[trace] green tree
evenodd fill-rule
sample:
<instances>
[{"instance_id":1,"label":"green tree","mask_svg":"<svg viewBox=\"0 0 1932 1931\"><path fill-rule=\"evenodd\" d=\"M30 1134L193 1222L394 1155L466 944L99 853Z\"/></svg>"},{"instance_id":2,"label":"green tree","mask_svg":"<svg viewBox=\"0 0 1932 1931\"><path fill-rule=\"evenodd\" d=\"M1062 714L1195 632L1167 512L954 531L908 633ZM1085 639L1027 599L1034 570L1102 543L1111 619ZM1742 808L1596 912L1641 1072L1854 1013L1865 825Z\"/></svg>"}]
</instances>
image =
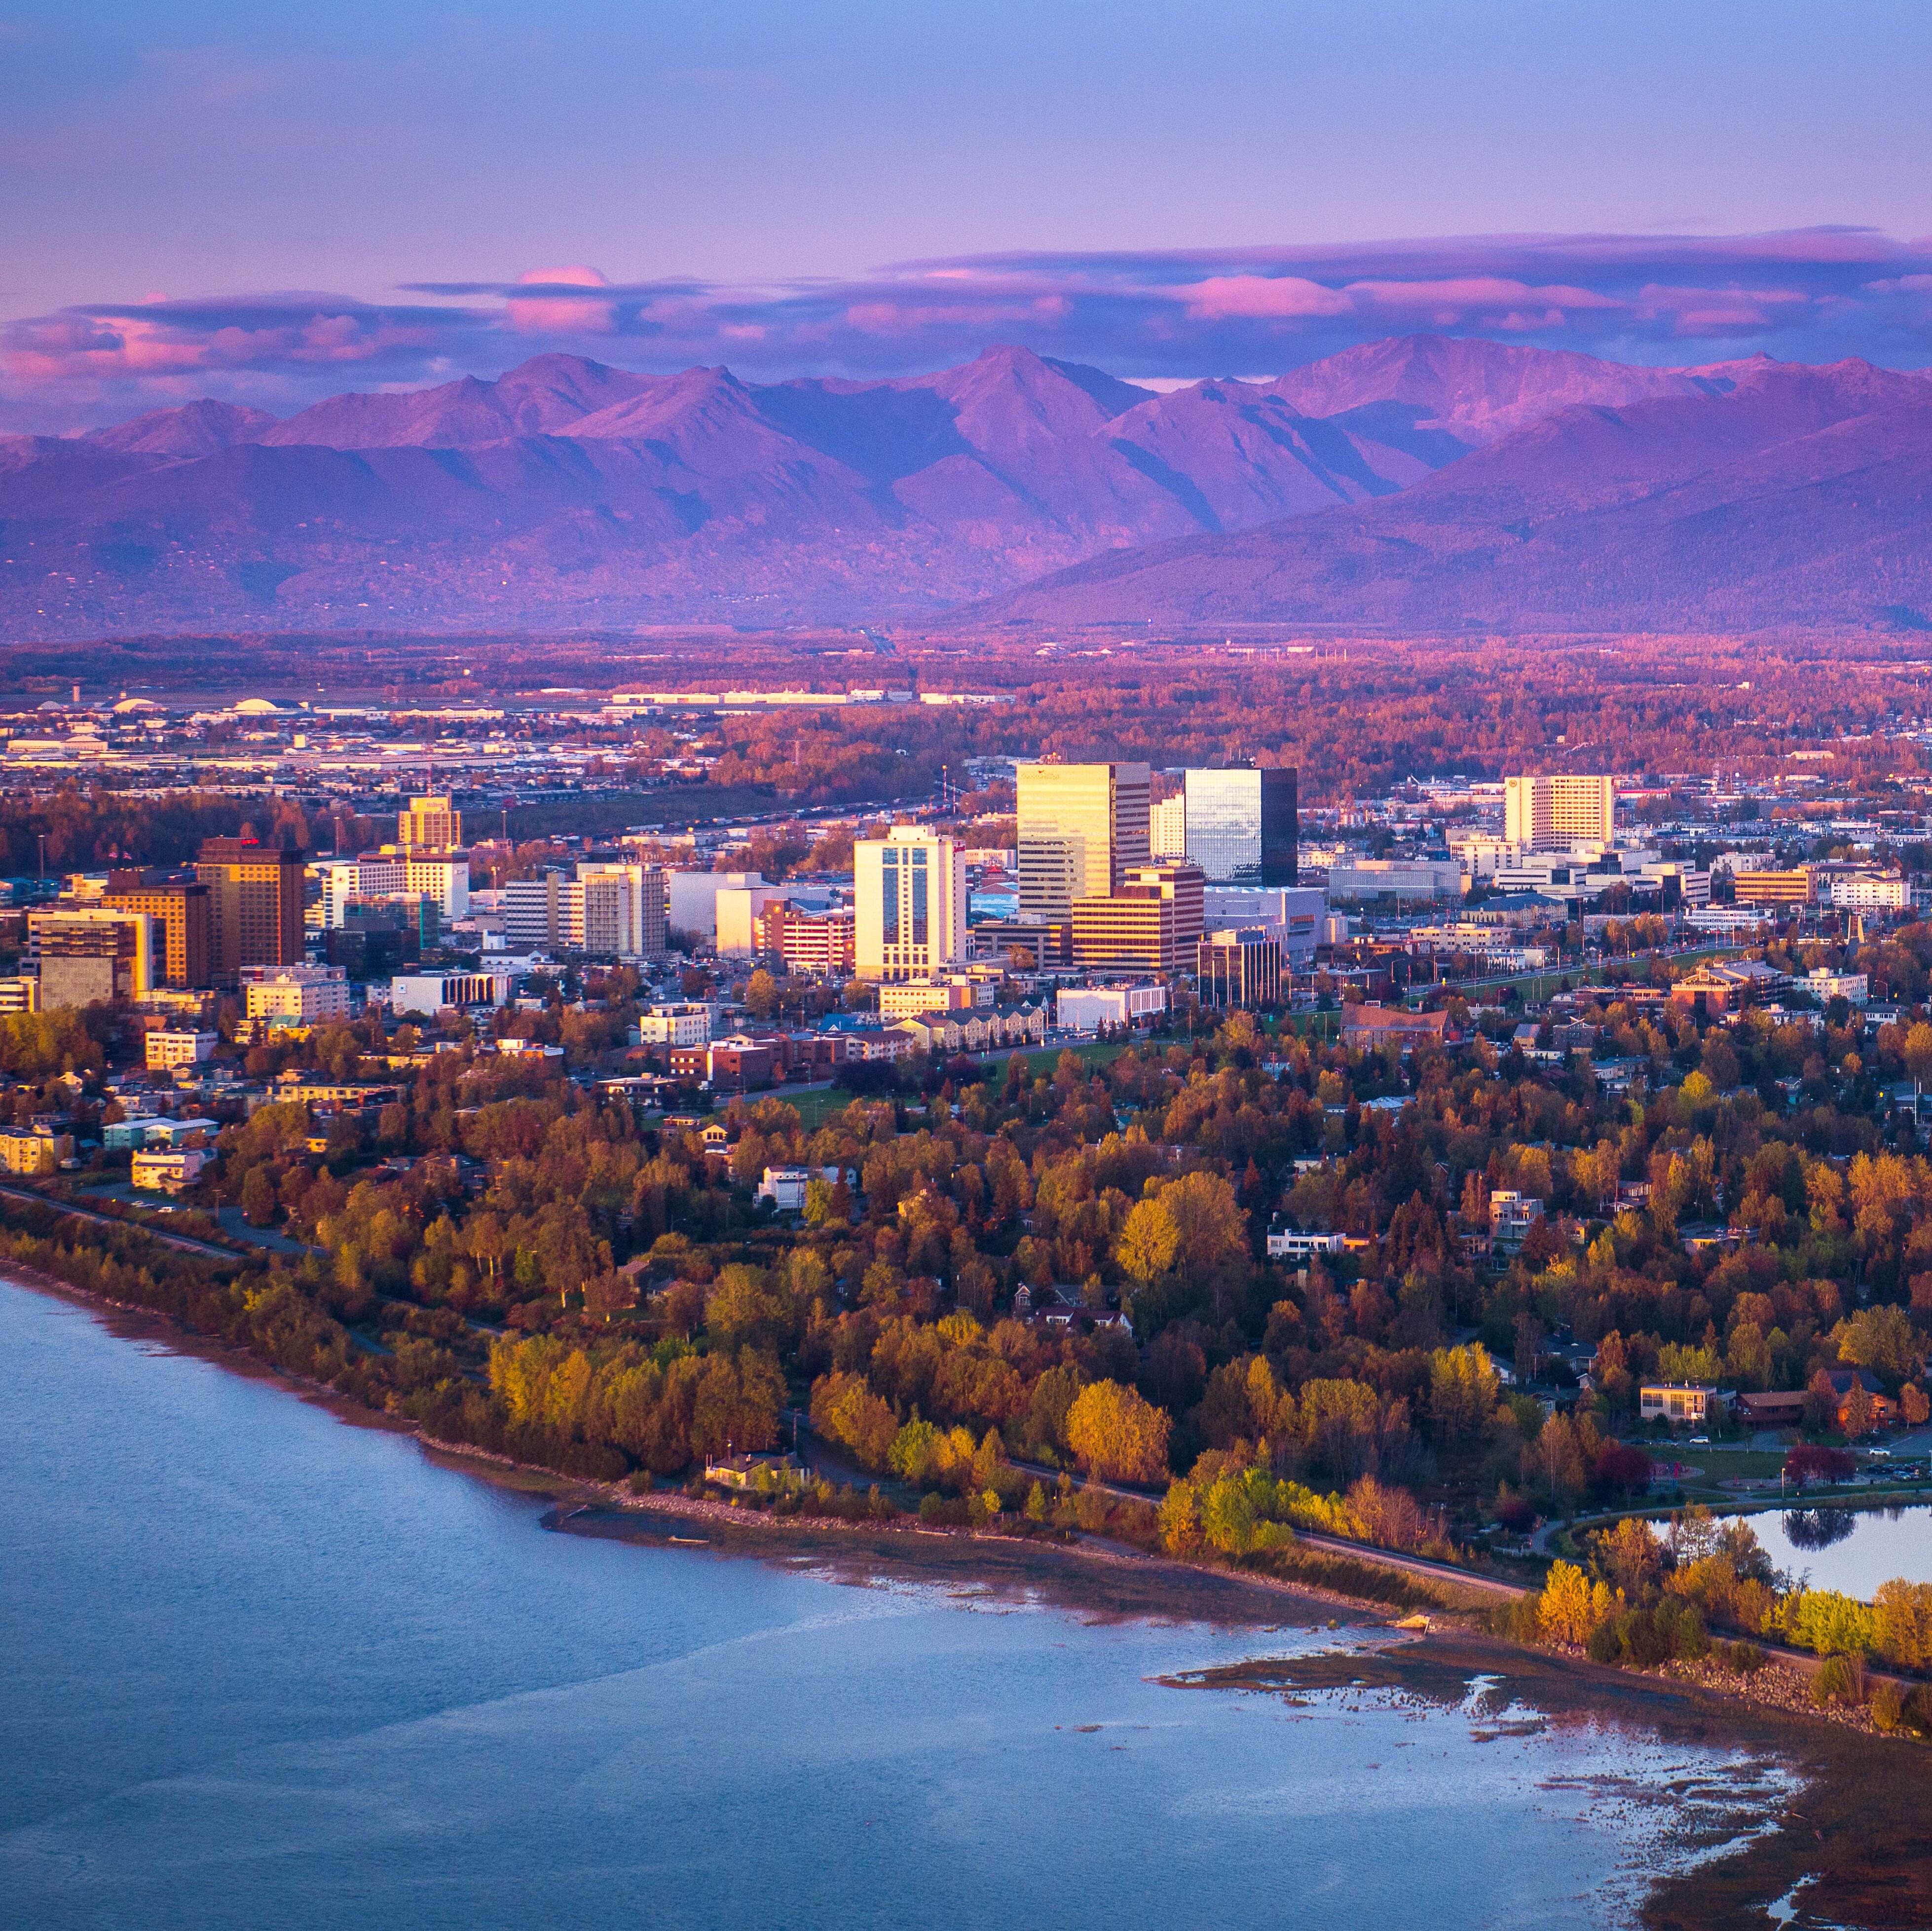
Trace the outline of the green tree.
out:
<instances>
[{"instance_id":1,"label":"green tree","mask_svg":"<svg viewBox=\"0 0 1932 1931\"><path fill-rule=\"evenodd\" d=\"M769 1020L778 1011L781 1001L780 987L773 975L762 966L752 972L744 993L746 1008L754 1017L761 1020Z\"/></svg>"}]
</instances>

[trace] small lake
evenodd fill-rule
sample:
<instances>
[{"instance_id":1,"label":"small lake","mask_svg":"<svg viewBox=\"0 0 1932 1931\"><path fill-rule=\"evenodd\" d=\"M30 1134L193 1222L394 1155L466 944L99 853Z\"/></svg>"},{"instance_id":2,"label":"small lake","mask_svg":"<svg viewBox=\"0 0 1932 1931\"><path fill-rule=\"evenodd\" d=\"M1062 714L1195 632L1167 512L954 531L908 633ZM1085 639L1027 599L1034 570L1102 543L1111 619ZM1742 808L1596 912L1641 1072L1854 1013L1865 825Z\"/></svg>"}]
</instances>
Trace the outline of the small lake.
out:
<instances>
[{"instance_id":1,"label":"small lake","mask_svg":"<svg viewBox=\"0 0 1932 1931\"><path fill-rule=\"evenodd\" d=\"M818 1566L546 1533L541 1503L431 1463L410 1437L353 1426L266 1382L112 1331L76 1306L0 1284L4 1587L0 1590L0 1917L36 1931L400 1931L554 1926L1187 1927L1628 1925L1648 1880L1761 1827L1790 1784L1764 1756L1495 1707L1477 1690L1461 1708L1360 1689L1292 1698L1162 1686L1166 1674L1361 1640L1348 1632L1110 1620L1032 1596L1000 1597L914 1581L840 1581Z\"/></svg>"},{"instance_id":2,"label":"small lake","mask_svg":"<svg viewBox=\"0 0 1932 1931\"><path fill-rule=\"evenodd\" d=\"M1869 1601L1882 1582L1899 1577L1916 1582L1932 1582L1932 1507L1921 1504L1900 1509L1864 1509L1855 1511L1828 1508L1754 1514L1746 1518L1775 1563L1797 1579L1808 1575L1811 1587L1834 1590Z\"/></svg>"}]
</instances>

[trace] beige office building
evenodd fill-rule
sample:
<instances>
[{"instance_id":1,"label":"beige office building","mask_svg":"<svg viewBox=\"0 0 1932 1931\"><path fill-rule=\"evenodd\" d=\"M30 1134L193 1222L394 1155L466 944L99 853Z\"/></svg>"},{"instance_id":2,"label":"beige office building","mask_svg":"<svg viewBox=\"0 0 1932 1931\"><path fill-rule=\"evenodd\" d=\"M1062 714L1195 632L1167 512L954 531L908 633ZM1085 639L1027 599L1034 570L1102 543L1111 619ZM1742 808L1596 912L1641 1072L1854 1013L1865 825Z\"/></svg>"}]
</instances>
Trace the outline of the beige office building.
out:
<instances>
[{"instance_id":1,"label":"beige office building","mask_svg":"<svg viewBox=\"0 0 1932 1931\"><path fill-rule=\"evenodd\" d=\"M1145 764L1088 764L1020 763L1017 768L1018 859L1021 922L1029 923L1069 920L1075 900L1112 896L1124 882L1130 869L1150 862L1150 767Z\"/></svg>"},{"instance_id":2,"label":"beige office building","mask_svg":"<svg viewBox=\"0 0 1932 1931\"><path fill-rule=\"evenodd\" d=\"M1610 843L1615 833L1616 780L1608 775L1559 774L1510 776L1504 779L1505 840L1517 846L1565 846L1578 839Z\"/></svg>"},{"instance_id":3,"label":"beige office building","mask_svg":"<svg viewBox=\"0 0 1932 1931\"><path fill-rule=\"evenodd\" d=\"M416 849L446 850L461 845L461 816L449 795L412 797L407 809L398 815L398 844L405 853Z\"/></svg>"},{"instance_id":4,"label":"beige office building","mask_svg":"<svg viewBox=\"0 0 1932 1931\"><path fill-rule=\"evenodd\" d=\"M861 840L854 845L856 975L862 979L890 982L926 979L965 962L967 936L967 886L963 847L918 827L898 826L883 840Z\"/></svg>"}]
</instances>

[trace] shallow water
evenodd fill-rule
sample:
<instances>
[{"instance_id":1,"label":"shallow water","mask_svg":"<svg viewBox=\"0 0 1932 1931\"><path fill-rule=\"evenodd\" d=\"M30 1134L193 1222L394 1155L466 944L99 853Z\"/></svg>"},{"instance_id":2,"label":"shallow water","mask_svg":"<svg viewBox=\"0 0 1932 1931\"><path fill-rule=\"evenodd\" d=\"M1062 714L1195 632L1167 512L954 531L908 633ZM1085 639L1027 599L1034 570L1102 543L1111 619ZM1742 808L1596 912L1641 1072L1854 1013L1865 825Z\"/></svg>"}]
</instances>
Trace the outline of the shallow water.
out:
<instances>
[{"instance_id":1,"label":"shallow water","mask_svg":"<svg viewBox=\"0 0 1932 1931\"><path fill-rule=\"evenodd\" d=\"M1898 1577L1917 1582L1932 1582L1932 1509L1922 1505L1898 1509L1817 1510L1755 1514L1746 1518L1777 1566L1798 1579L1808 1573L1810 1587L1838 1590L1868 1600L1881 1583Z\"/></svg>"},{"instance_id":2,"label":"shallow water","mask_svg":"<svg viewBox=\"0 0 1932 1931\"><path fill-rule=\"evenodd\" d=\"M1065 1608L901 1583L854 1587L806 1567L545 1533L540 1504L429 1462L408 1437L350 1426L274 1386L106 1329L82 1309L0 1284L4 1587L0 1589L0 1917L46 1931L65 1927L688 1926L1351 1926L1628 1924L1648 1878L1761 1825L1787 1785L1761 1758L1500 1710L1479 1684L1460 1709L1359 1689L1298 1698L1166 1686L1156 1676L1348 1640L1329 1633L1100 1623Z\"/></svg>"}]
</instances>

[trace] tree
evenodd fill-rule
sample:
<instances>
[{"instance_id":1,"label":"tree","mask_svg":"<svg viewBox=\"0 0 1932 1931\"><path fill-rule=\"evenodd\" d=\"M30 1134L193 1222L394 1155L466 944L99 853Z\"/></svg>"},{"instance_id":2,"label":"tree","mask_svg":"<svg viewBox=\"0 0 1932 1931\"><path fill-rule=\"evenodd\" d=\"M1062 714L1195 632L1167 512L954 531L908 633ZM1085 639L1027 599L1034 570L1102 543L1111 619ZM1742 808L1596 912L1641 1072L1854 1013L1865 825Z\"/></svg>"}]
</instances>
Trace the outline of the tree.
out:
<instances>
[{"instance_id":1,"label":"tree","mask_svg":"<svg viewBox=\"0 0 1932 1931\"><path fill-rule=\"evenodd\" d=\"M272 1225L276 1218L278 1202L274 1186L268 1169L262 1165L250 1167L242 1187L239 1206L250 1225L263 1227Z\"/></svg>"},{"instance_id":2,"label":"tree","mask_svg":"<svg viewBox=\"0 0 1932 1931\"><path fill-rule=\"evenodd\" d=\"M1609 1587L1600 1581L1594 1585L1579 1566L1559 1560L1552 1565L1538 1603L1539 1622L1544 1635L1552 1641L1580 1646L1587 1642L1591 1633L1612 1611L1615 1605Z\"/></svg>"},{"instance_id":3,"label":"tree","mask_svg":"<svg viewBox=\"0 0 1932 1931\"><path fill-rule=\"evenodd\" d=\"M761 1020L770 1019L778 1010L781 996L778 983L770 972L762 967L755 969L748 981L744 997L746 1009L754 1017Z\"/></svg>"},{"instance_id":4,"label":"tree","mask_svg":"<svg viewBox=\"0 0 1932 1931\"><path fill-rule=\"evenodd\" d=\"M1932 1079L1932 1025L1922 1020L1913 1024L1907 1032L1902 1047L1902 1056L1915 1086L1915 1121L1918 1117L1923 1087L1928 1079Z\"/></svg>"},{"instance_id":5,"label":"tree","mask_svg":"<svg viewBox=\"0 0 1932 1931\"><path fill-rule=\"evenodd\" d=\"M728 1350L749 1342L770 1345L790 1326L790 1309L784 1299L770 1288L762 1269L735 1263L723 1268L705 1301L706 1329L717 1344Z\"/></svg>"},{"instance_id":6,"label":"tree","mask_svg":"<svg viewBox=\"0 0 1932 1931\"><path fill-rule=\"evenodd\" d=\"M1634 1602L1640 1601L1661 1572L1664 1549L1647 1525L1637 1518L1625 1518L1595 1538L1597 1563L1602 1574L1616 1589Z\"/></svg>"},{"instance_id":7,"label":"tree","mask_svg":"<svg viewBox=\"0 0 1932 1931\"><path fill-rule=\"evenodd\" d=\"M1220 1175L1201 1172L1182 1176L1161 1189L1158 1197L1176 1227L1178 1265L1192 1282L1197 1282L1246 1247L1247 1224L1231 1185Z\"/></svg>"},{"instance_id":8,"label":"tree","mask_svg":"<svg viewBox=\"0 0 1932 1931\"><path fill-rule=\"evenodd\" d=\"M1494 1413L1500 1389L1500 1380L1486 1349L1474 1344L1436 1351L1430 1358L1430 1416L1440 1437L1448 1442L1464 1441L1479 1435Z\"/></svg>"},{"instance_id":9,"label":"tree","mask_svg":"<svg viewBox=\"0 0 1932 1931\"><path fill-rule=\"evenodd\" d=\"M1862 1381L1855 1379L1842 1410L1846 1434L1852 1440L1858 1440L1870 1432L1875 1423L1875 1410L1872 1398Z\"/></svg>"},{"instance_id":10,"label":"tree","mask_svg":"<svg viewBox=\"0 0 1932 1931\"><path fill-rule=\"evenodd\" d=\"M1179 1230L1169 1210L1158 1197L1137 1202L1126 1215L1116 1244L1115 1260L1124 1273L1138 1286L1145 1287L1173 1267L1179 1246Z\"/></svg>"},{"instance_id":11,"label":"tree","mask_svg":"<svg viewBox=\"0 0 1932 1931\"><path fill-rule=\"evenodd\" d=\"M1179 1478L1172 1483L1156 1515L1163 1546L1172 1554L1186 1554L1200 1547L1202 1532L1195 1488L1190 1482Z\"/></svg>"},{"instance_id":12,"label":"tree","mask_svg":"<svg viewBox=\"0 0 1932 1931\"><path fill-rule=\"evenodd\" d=\"M1888 1662L1902 1668L1922 1668L1932 1665L1932 1585L1894 1579L1880 1585L1874 1599L1876 1644L1879 1653Z\"/></svg>"},{"instance_id":13,"label":"tree","mask_svg":"<svg viewBox=\"0 0 1932 1931\"><path fill-rule=\"evenodd\" d=\"M1065 1429L1070 1449L1088 1473L1102 1479L1153 1482L1165 1474L1171 1418L1131 1389L1103 1380L1082 1389L1069 1411Z\"/></svg>"},{"instance_id":14,"label":"tree","mask_svg":"<svg viewBox=\"0 0 1932 1931\"><path fill-rule=\"evenodd\" d=\"M1914 1428L1922 1426L1932 1417L1932 1402L1929 1402L1925 1392L1915 1383L1907 1383L1901 1390L1900 1401L1901 1413L1907 1425Z\"/></svg>"},{"instance_id":15,"label":"tree","mask_svg":"<svg viewBox=\"0 0 1932 1931\"><path fill-rule=\"evenodd\" d=\"M1814 1482L1834 1482L1848 1480L1856 1467L1855 1458L1847 1450L1800 1443L1789 1450L1783 1469L1784 1479L1802 1490Z\"/></svg>"},{"instance_id":16,"label":"tree","mask_svg":"<svg viewBox=\"0 0 1932 1931\"><path fill-rule=\"evenodd\" d=\"M814 1386L811 1408L812 1425L820 1434L850 1449L864 1467L875 1472L884 1468L899 1425L890 1406L872 1392L863 1374L838 1371L821 1377Z\"/></svg>"}]
</instances>

